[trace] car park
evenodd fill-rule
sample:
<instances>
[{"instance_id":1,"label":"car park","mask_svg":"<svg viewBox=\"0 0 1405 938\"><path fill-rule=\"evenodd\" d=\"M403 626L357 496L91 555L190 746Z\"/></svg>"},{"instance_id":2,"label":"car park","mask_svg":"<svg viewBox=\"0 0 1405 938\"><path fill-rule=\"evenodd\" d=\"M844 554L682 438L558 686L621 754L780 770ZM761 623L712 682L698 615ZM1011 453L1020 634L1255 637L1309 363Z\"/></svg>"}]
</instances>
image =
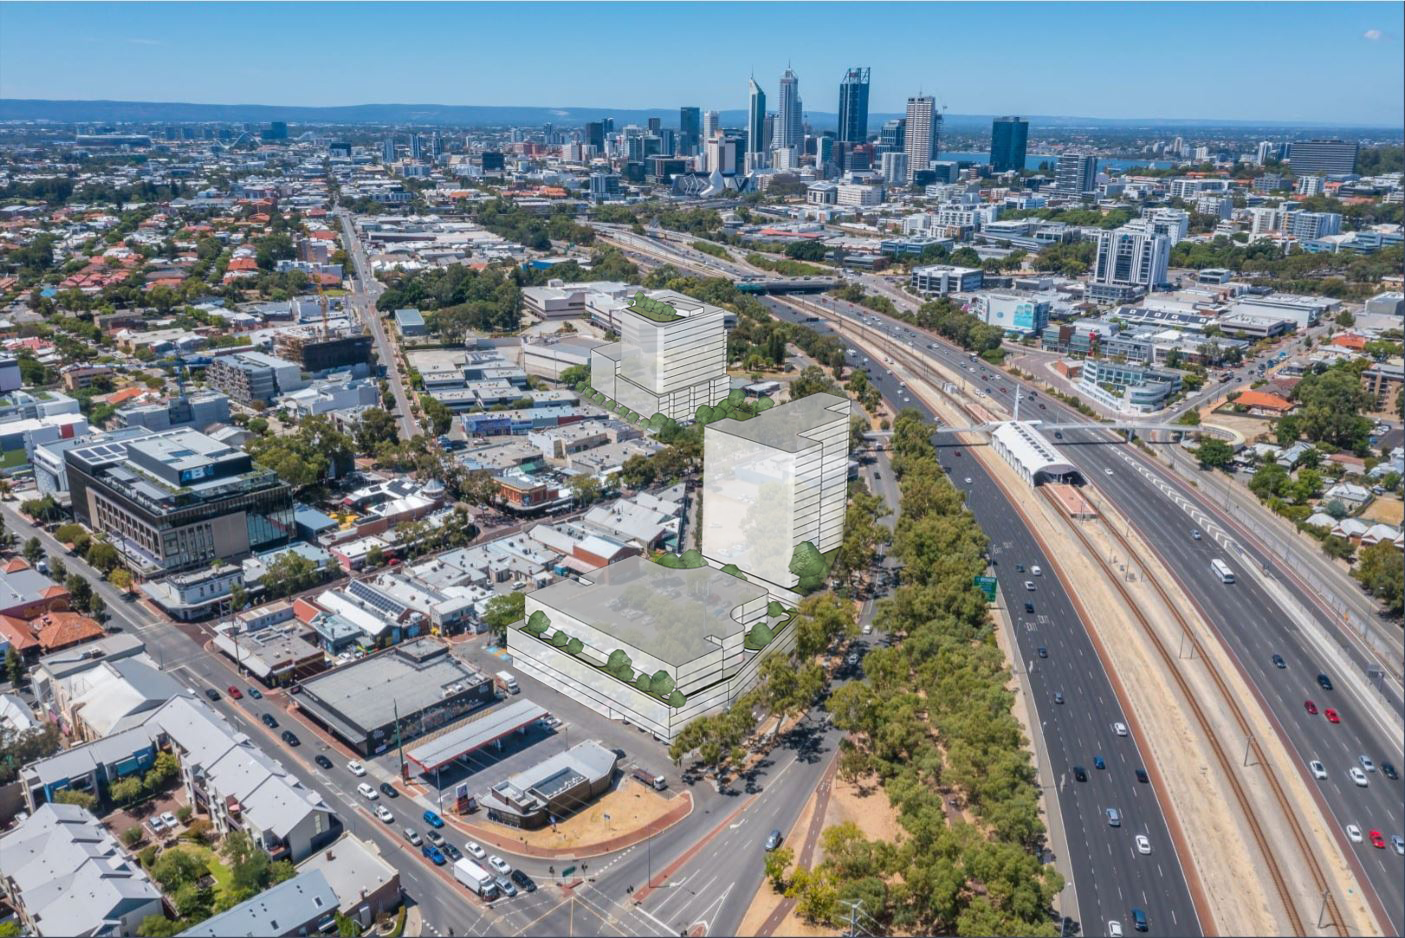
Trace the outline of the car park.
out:
<instances>
[{"instance_id":1,"label":"car park","mask_svg":"<svg viewBox=\"0 0 1405 938\"><path fill-rule=\"evenodd\" d=\"M325 755L319 754L314 757L314 762L323 769L330 770L333 766L332 762Z\"/></svg>"},{"instance_id":2,"label":"car park","mask_svg":"<svg viewBox=\"0 0 1405 938\"><path fill-rule=\"evenodd\" d=\"M1309 762L1309 767L1312 774L1317 780L1325 780L1328 776L1324 765L1318 760L1313 760Z\"/></svg>"},{"instance_id":3,"label":"car park","mask_svg":"<svg viewBox=\"0 0 1405 938\"><path fill-rule=\"evenodd\" d=\"M1150 855L1151 850L1149 839L1146 835L1136 835L1135 841L1137 852L1142 855Z\"/></svg>"},{"instance_id":4,"label":"car park","mask_svg":"<svg viewBox=\"0 0 1405 938\"><path fill-rule=\"evenodd\" d=\"M383 805L377 805L375 809L375 813L379 820L387 824L394 823L394 815Z\"/></svg>"},{"instance_id":5,"label":"car park","mask_svg":"<svg viewBox=\"0 0 1405 938\"><path fill-rule=\"evenodd\" d=\"M275 728L279 725L276 719L272 714L264 713L260 717L261 721L269 728Z\"/></svg>"},{"instance_id":6,"label":"car park","mask_svg":"<svg viewBox=\"0 0 1405 938\"><path fill-rule=\"evenodd\" d=\"M379 795L375 788L364 782L357 785L357 790L360 795L367 800L372 801L378 800Z\"/></svg>"},{"instance_id":7,"label":"car park","mask_svg":"<svg viewBox=\"0 0 1405 938\"><path fill-rule=\"evenodd\" d=\"M1357 787L1367 787L1369 783L1365 773L1361 769L1356 767L1351 767L1348 772L1350 778Z\"/></svg>"},{"instance_id":8,"label":"car park","mask_svg":"<svg viewBox=\"0 0 1405 938\"><path fill-rule=\"evenodd\" d=\"M500 874L505 876L511 874L512 868L504 859L496 855L490 855L488 858L488 863L491 868Z\"/></svg>"},{"instance_id":9,"label":"car park","mask_svg":"<svg viewBox=\"0 0 1405 938\"><path fill-rule=\"evenodd\" d=\"M1354 843L1359 843L1363 842L1363 836L1360 827L1354 824L1347 824L1344 829L1349 840Z\"/></svg>"}]
</instances>

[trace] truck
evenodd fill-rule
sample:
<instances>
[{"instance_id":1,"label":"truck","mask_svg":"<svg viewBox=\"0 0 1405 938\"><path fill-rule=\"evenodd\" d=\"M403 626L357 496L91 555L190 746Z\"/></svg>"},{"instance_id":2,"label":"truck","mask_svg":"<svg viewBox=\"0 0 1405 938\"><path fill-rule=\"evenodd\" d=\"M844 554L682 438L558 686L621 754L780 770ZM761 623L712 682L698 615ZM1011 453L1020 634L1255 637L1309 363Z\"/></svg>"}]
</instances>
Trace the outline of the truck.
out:
<instances>
[{"instance_id":1,"label":"truck","mask_svg":"<svg viewBox=\"0 0 1405 938\"><path fill-rule=\"evenodd\" d=\"M664 791L667 787L667 781L663 776L654 774L643 768L635 768L632 773L632 777L658 791Z\"/></svg>"},{"instance_id":2,"label":"truck","mask_svg":"<svg viewBox=\"0 0 1405 938\"><path fill-rule=\"evenodd\" d=\"M519 693L520 689L517 681L514 675L510 671L497 671L494 676L494 682L497 690L506 695Z\"/></svg>"},{"instance_id":3,"label":"truck","mask_svg":"<svg viewBox=\"0 0 1405 938\"><path fill-rule=\"evenodd\" d=\"M495 881L495 876L471 860L465 857L454 862L454 875L457 880L483 899L490 900L497 898L498 891Z\"/></svg>"}]
</instances>

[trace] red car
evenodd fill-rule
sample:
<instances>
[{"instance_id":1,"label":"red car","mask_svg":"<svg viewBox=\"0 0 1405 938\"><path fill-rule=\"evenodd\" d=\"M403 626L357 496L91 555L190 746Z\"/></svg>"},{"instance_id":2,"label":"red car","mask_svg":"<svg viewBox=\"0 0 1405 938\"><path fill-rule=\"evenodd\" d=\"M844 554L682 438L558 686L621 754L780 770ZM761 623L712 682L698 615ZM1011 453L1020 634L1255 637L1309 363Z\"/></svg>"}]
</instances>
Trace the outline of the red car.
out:
<instances>
[{"instance_id":1,"label":"red car","mask_svg":"<svg viewBox=\"0 0 1405 938\"><path fill-rule=\"evenodd\" d=\"M1385 841L1379 830L1374 829L1369 832L1368 836L1373 846L1379 849L1385 849Z\"/></svg>"},{"instance_id":2,"label":"red car","mask_svg":"<svg viewBox=\"0 0 1405 938\"><path fill-rule=\"evenodd\" d=\"M234 686L229 686L226 691L232 699L242 699L243 695L242 691L238 688Z\"/></svg>"},{"instance_id":3,"label":"red car","mask_svg":"<svg viewBox=\"0 0 1405 938\"><path fill-rule=\"evenodd\" d=\"M1340 718L1336 710L1328 708L1323 711L1325 717L1329 723L1336 724L1340 724Z\"/></svg>"},{"instance_id":4,"label":"red car","mask_svg":"<svg viewBox=\"0 0 1405 938\"><path fill-rule=\"evenodd\" d=\"M1311 715L1316 715L1318 712L1318 706L1311 700L1305 700L1304 706L1307 712Z\"/></svg>"}]
</instances>

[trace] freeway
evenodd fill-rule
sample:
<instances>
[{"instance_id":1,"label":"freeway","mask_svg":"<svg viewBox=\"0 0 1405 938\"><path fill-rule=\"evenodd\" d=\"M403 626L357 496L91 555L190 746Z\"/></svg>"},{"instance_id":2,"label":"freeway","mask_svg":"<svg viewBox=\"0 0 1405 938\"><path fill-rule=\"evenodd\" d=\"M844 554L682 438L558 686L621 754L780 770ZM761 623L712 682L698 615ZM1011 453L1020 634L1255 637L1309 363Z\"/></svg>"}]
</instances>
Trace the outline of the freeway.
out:
<instances>
[{"instance_id":1,"label":"freeway","mask_svg":"<svg viewBox=\"0 0 1405 938\"><path fill-rule=\"evenodd\" d=\"M373 276L363 242L356 234L350 213L338 208L335 212L340 219L345 250L352 260L355 271L355 287L347 299L348 309L369 329L374 341L379 361L385 369L396 405L402 439L408 441L421 432L412 414L410 400L395 352L395 348L387 334L385 324L375 304L384 288Z\"/></svg>"},{"instance_id":2,"label":"freeway","mask_svg":"<svg viewBox=\"0 0 1405 938\"><path fill-rule=\"evenodd\" d=\"M1108 920L1127 920L1130 907L1139 906L1147 912L1153 933L1189 935L1201 930L1180 859L1175 851L1160 802L1153 786L1136 781L1135 770L1146 765L1134 737L1117 737L1112 725L1127 719L1086 629L1062 584L1054 576L1033 577L1032 566L1052 571L1053 565L993 479L957 444L938 450L954 482L966 492L969 507L988 538L1003 601L1015 623L1020 656L1028 664L1029 702L1045 741L1058 790L1047 795L1056 799L1071 855L1064 858L1072 874L1083 934L1102 933ZM869 368L870 381L898 408L913 408L935 423L934 415L876 361ZM805 316L784 303L762 299L778 318L799 323ZM1138 832L1148 836L1154 853L1138 856L1132 841ZM1104 812L1115 807L1122 814L1122 827L1110 828ZM1072 767L1083 766L1089 781L1077 782ZM1094 756L1102 756L1108 769L1094 769ZM1036 583L1033 593L1023 589L1025 579ZM824 323L808 324L817 331L829 332ZM1066 702L1054 703L1058 692ZM1023 612L1028 601L1035 611Z\"/></svg>"},{"instance_id":3,"label":"freeway","mask_svg":"<svg viewBox=\"0 0 1405 938\"><path fill-rule=\"evenodd\" d=\"M1068 431L1062 443L1064 455L1109 496L1155 552L1222 639L1272 716L1306 778L1308 761L1319 758L1328 768L1327 781L1309 780L1338 824L1337 836L1379 898L1388 933L1400 934L1405 922L1405 887L1398 855L1347 841L1341 830L1348 824L1405 836L1405 816L1399 781L1374 773L1366 789L1355 786L1346 773L1362 755L1402 767L1401 723L1396 718L1399 698L1383 697L1365 679L1368 658L1359 646L1342 642L1328 617L1303 614L1318 609L1311 596L1288 577L1273 575L1274 557L1255 551L1213 506L1197 504L1196 494L1132 447L1121 445L1106 431ZM932 349L914 339L910 353L937 361L982 382L990 400L1012 411L1016 393L1029 393L1009 377L937 341ZM1038 418L1082 422L1084 418L1054 400L1039 399ZM1223 553L1240 573L1233 586L1222 585L1210 572L1209 561ZM1306 711L1305 700L1340 711L1342 723L1336 726ZM838 301L820 300L821 304L850 318L873 313ZM879 317L885 328L907 337L906 325ZM1327 692L1317 685L1316 674L1329 673L1335 689ZM1280 653L1288 667L1278 669L1272 655ZM1192 538L1192 529L1221 537Z\"/></svg>"}]
</instances>

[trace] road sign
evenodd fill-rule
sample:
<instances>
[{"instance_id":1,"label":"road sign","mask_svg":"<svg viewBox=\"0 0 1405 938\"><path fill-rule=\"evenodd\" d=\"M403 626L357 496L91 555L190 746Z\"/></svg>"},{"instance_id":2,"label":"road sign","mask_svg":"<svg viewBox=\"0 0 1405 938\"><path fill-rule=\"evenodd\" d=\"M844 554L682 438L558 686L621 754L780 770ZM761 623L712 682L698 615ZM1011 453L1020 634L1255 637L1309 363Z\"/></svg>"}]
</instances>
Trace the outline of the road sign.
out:
<instances>
[{"instance_id":1,"label":"road sign","mask_svg":"<svg viewBox=\"0 0 1405 938\"><path fill-rule=\"evenodd\" d=\"M576 868L575 866L570 866L562 870L561 875L563 878L568 876L575 872Z\"/></svg>"},{"instance_id":2,"label":"road sign","mask_svg":"<svg viewBox=\"0 0 1405 938\"><path fill-rule=\"evenodd\" d=\"M996 599L997 582L996 578L987 576L977 576L973 578L973 584L982 591L988 602L994 603Z\"/></svg>"}]
</instances>

